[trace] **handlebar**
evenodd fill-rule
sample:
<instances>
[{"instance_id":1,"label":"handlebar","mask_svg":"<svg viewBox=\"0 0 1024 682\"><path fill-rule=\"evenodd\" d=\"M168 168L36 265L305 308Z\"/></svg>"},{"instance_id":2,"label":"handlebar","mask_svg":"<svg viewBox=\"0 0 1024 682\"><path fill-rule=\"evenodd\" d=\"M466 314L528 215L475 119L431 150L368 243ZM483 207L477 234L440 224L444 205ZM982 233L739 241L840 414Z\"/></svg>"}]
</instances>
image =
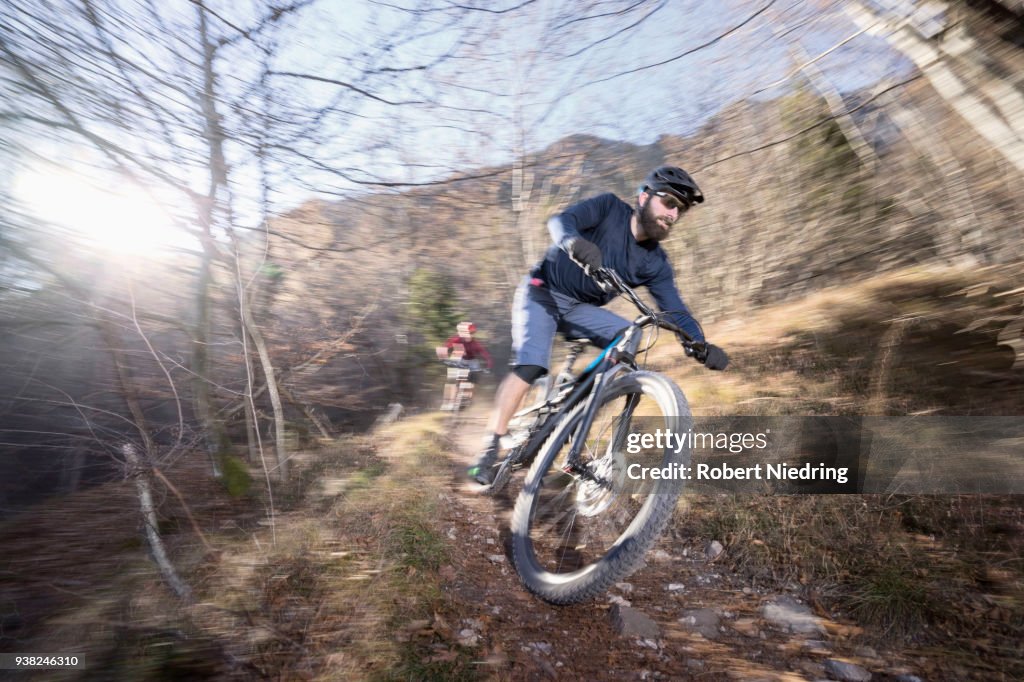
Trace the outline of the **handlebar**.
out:
<instances>
[{"instance_id":1,"label":"handlebar","mask_svg":"<svg viewBox=\"0 0 1024 682\"><path fill-rule=\"evenodd\" d=\"M598 285L603 291L616 293L629 299L643 315L633 323L642 325L649 321L659 327L675 333L682 337L682 344L687 354L702 362L707 353L706 343L695 340L692 336L679 326L663 318L664 314L655 311L643 301L633 289L626 284L614 269L608 268L600 268L596 269L586 268L586 272Z\"/></svg>"},{"instance_id":2,"label":"handlebar","mask_svg":"<svg viewBox=\"0 0 1024 682\"><path fill-rule=\"evenodd\" d=\"M456 360L449 358L447 359L442 359L441 362L446 366L455 368L468 370L474 372L489 373L490 369L482 366L474 366L469 362L462 360Z\"/></svg>"}]
</instances>

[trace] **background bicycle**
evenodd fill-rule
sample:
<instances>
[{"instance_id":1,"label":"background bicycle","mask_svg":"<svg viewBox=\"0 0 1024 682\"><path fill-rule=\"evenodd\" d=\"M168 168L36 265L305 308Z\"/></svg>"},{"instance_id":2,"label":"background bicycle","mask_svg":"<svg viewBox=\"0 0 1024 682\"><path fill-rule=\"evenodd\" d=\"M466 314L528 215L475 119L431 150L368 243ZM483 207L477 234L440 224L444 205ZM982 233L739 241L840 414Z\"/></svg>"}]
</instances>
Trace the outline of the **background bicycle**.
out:
<instances>
[{"instance_id":1,"label":"background bicycle","mask_svg":"<svg viewBox=\"0 0 1024 682\"><path fill-rule=\"evenodd\" d=\"M479 360L465 360L447 359L441 361L448 369L441 407L441 411L458 411L468 407L472 400L474 390L480 376L490 372Z\"/></svg>"}]
</instances>

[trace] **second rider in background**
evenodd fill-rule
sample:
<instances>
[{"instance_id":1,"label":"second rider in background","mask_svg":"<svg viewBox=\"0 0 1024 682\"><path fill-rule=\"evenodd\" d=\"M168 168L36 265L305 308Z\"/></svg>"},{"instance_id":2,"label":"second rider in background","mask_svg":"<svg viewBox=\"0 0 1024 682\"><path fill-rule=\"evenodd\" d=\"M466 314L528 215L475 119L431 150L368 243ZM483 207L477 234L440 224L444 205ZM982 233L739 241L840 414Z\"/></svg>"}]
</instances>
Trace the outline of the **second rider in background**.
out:
<instances>
[{"instance_id":1,"label":"second rider in background","mask_svg":"<svg viewBox=\"0 0 1024 682\"><path fill-rule=\"evenodd\" d=\"M443 345L436 348L438 359L455 361L457 365L449 365L441 410L445 411L458 409L471 399L474 385L470 382L471 372L481 370L485 364L487 369L491 369L493 362L485 347L475 339L476 325L467 321L458 323L456 335L449 338Z\"/></svg>"},{"instance_id":2,"label":"second rider in background","mask_svg":"<svg viewBox=\"0 0 1024 682\"><path fill-rule=\"evenodd\" d=\"M603 267L614 269L630 287L647 286L659 309L705 347L695 358L711 370L724 370L729 362L725 351L705 341L702 330L680 297L668 257L658 243L667 237L673 224L694 205L705 200L698 186L686 172L674 166L661 166L647 175L634 207L609 192L583 201L550 219L547 225L554 244L515 292L512 324L514 367L498 388L483 451L466 473L481 485L489 485L499 450L499 440L533 381L548 372L551 347L557 330L571 337L587 338L600 347L608 346L630 323L617 315L601 308L614 298L589 277L589 271Z\"/></svg>"}]
</instances>

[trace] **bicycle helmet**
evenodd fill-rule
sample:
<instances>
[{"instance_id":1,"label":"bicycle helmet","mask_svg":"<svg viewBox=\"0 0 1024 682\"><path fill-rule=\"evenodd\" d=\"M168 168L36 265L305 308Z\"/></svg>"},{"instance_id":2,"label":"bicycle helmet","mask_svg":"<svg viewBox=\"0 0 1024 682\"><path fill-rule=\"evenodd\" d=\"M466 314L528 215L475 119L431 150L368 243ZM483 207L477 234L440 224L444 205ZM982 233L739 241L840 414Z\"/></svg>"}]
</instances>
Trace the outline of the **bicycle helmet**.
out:
<instances>
[{"instance_id":1,"label":"bicycle helmet","mask_svg":"<svg viewBox=\"0 0 1024 682\"><path fill-rule=\"evenodd\" d=\"M459 323L458 327L460 330L464 329L470 333L474 333L478 330L474 323L466 321L462 321L464 322Z\"/></svg>"},{"instance_id":2,"label":"bicycle helmet","mask_svg":"<svg viewBox=\"0 0 1024 682\"><path fill-rule=\"evenodd\" d=\"M678 167L665 165L654 169L644 180L643 190L666 191L675 195L690 205L704 202L704 196L694 180L684 171Z\"/></svg>"}]
</instances>

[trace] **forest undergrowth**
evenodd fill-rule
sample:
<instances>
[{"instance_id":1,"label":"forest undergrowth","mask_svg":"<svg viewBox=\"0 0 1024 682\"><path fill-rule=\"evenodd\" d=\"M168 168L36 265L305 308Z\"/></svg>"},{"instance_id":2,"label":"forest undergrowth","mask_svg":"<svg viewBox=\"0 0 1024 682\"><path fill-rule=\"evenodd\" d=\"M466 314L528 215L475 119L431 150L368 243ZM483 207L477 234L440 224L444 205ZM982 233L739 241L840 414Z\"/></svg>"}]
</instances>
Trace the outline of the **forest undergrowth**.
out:
<instances>
[{"instance_id":1,"label":"forest undergrowth","mask_svg":"<svg viewBox=\"0 0 1024 682\"><path fill-rule=\"evenodd\" d=\"M442 583L454 557L464 550L437 521L450 479L448 421L439 413L426 411L373 432L313 443L294 454L292 482L276 491L277 507L272 518L256 471L249 490L234 498L207 475L199 455L164 473L179 489L205 539L200 540L177 498L167 493L159 503L161 527L173 560L194 592L194 603L182 604L165 588L147 555L128 482L111 482L40 506L0 526L0 543L8 550L0 562L5 650L87 650L88 670L53 673L49 679L473 679L482 675L473 646L460 643ZM977 677L998 673L1023 676L1020 634L1024 627L1024 509L1020 495L685 495L668 535L689 543L719 540L726 548L715 570L726 569L760 590L795 590L822 614L854 621L863 643L900 649L942 680L951 671ZM1012 368L1014 351L1001 335L1022 308L1007 272L920 271L887 276L717 325L715 340L730 349L735 364L729 372L714 375L682 362L678 348L662 339L647 361L679 382L698 414L975 414L1014 414L1024 402L1024 376Z\"/></svg>"}]
</instances>

